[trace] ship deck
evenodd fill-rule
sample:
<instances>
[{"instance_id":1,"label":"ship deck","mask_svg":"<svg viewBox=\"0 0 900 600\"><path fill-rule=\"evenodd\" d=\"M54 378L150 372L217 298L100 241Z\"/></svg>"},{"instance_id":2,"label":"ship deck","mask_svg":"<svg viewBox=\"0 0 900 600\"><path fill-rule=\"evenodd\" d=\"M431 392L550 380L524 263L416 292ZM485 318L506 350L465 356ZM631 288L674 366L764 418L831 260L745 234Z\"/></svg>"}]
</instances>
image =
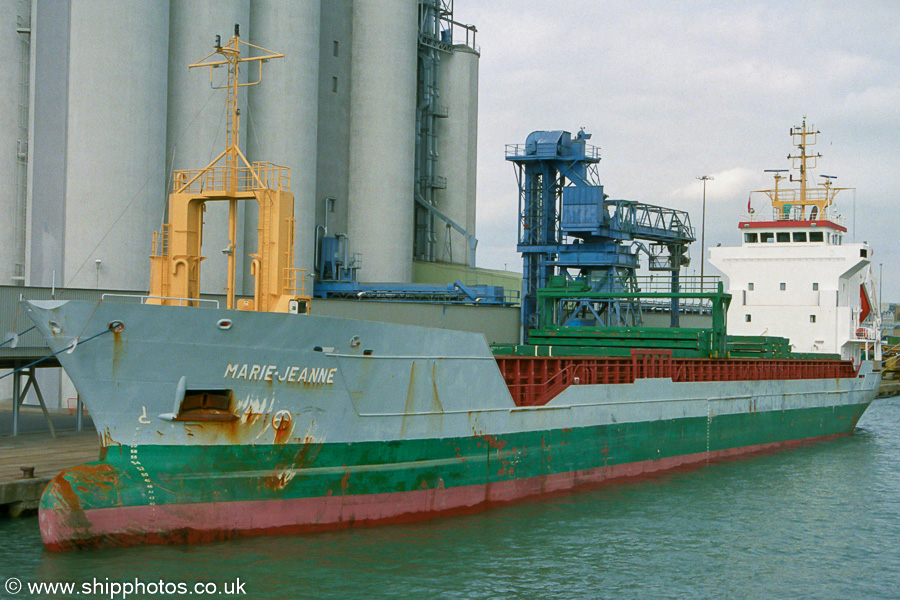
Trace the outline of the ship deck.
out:
<instances>
[{"instance_id":1,"label":"ship deck","mask_svg":"<svg viewBox=\"0 0 900 600\"><path fill-rule=\"evenodd\" d=\"M315 299L312 311L316 315L416 325L427 323L436 328L483 333L489 344L512 344L518 342L519 320L519 308L514 307L416 302L388 302L372 300L329 300ZM117 302L137 302L147 292L137 291L77 289L58 290L42 287L0 286L0 341L4 341L9 333L21 334L16 348L10 348L11 344L0 345L0 376L7 375L7 371L23 367L48 356L51 351L19 305L20 296L30 300L45 300L56 299L98 302L104 294L113 294ZM60 367L56 357L49 357L34 366L39 368ZM220 306L225 306L225 297L221 294L200 294L203 300L218 301Z\"/></svg>"}]
</instances>

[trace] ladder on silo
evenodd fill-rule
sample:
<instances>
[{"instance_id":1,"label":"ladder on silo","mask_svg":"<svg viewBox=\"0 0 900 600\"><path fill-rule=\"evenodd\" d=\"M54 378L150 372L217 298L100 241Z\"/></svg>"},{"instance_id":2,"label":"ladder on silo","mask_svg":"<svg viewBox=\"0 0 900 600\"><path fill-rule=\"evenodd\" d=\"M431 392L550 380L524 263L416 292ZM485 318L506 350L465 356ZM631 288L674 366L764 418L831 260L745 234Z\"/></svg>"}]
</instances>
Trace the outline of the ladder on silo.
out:
<instances>
[{"instance_id":1,"label":"ladder on silo","mask_svg":"<svg viewBox=\"0 0 900 600\"><path fill-rule=\"evenodd\" d=\"M16 204L14 229L15 233L15 257L13 281L18 284L25 284L25 254L28 150L29 146L29 132L28 128L29 114L28 102L30 85L30 39L31 29L30 24L31 4L29 0L19 0L16 31L20 40L20 71L17 114L18 120L18 130L16 163Z\"/></svg>"}]
</instances>

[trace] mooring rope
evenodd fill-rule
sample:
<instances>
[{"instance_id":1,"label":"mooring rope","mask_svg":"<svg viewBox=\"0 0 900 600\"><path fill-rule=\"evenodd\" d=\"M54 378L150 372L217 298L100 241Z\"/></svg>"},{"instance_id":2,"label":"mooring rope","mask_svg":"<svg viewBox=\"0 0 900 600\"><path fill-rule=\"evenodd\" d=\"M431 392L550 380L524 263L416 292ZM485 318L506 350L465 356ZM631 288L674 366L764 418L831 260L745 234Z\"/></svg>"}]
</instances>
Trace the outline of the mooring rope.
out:
<instances>
[{"instance_id":1,"label":"mooring rope","mask_svg":"<svg viewBox=\"0 0 900 600\"><path fill-rule=\"evenodd\" d=\"M6 377L22 371L61 353L75 348L77 345L86 343L94 339L112 331L112 328L108 328L79 342L77 338L73 339L72 343L60 350L52 353L28 364L13 370L3 375L0 375L0 380Z\"/></svg>"},{"instance_id":2,"label":"mooring rope","mask_svg":"<svg viewBox=\"0 0 900 600\"><path fill-rule=\"evenodd\" d=\"M33 325L25 330L4 341L0 343L0 347L1 347L9 343L28 332L35 328L37 326Z\"/></svg>"}]
</instances>

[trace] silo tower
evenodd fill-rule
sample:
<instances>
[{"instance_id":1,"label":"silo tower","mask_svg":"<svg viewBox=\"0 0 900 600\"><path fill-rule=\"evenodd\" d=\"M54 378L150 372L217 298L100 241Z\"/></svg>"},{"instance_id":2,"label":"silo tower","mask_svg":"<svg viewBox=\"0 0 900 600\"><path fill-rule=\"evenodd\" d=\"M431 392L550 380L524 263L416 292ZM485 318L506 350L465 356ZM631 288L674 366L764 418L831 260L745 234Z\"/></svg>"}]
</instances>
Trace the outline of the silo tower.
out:
<instances>
[{"instance_id":1,"label":"silo tower","mask_svg":"<svg viewBox=\"0 0 900 600\"><path fill-rule=\"evenodd\" d=\"M148 239L161 218L166 180L164 170L167 84L169 8L168 3L146 3L140 0L71 3L69 16L68 127L63 139L66 146L65 191L64 281L57 279L58 286L128 290L147 289ZM97 35L98 30L116 35Z\"/></svg>"},{"instance_id":2,"label":"silo tower","mask_svg":"<svg viewBox=\"0 0 900 600\"><path fill-rule=\"evenodd\" d=\"M363 257L359 277L363 281L385 281L408 282L412 275L414 158L415 150L417 21L418 0L373 0L353 3L353 29L351 87L349 181L349 231L352 247Z\"/></svg>"},{"instance_id":3,"label":"silo tower","mask_svg":"<svg viewBox=\"0 0 900 600\"><path fill-rule=\"evenodd\" d=\"M475 190L476 172L478 64L480 53L475 41L476 27L455 21L453 11L453 0L420 0L419 44L416 132L415 221L416 225L414 255L417 260L475 265Z\"/></svg>"},{"instance_id":4,"label":"silo tower","mask_svg":"<svg viewBox=\"0 0 900 600\"><path fill-rule=\"evenodd\" d=\"M250 40L252 44L279 49L286 58L270 63L265 85L250 87L248 94L248 118L244 120L247 130L247 155L250 162L274 160L291 169L291 188L294 195L295 245L294 265L313 273L315 222L320 27L321 9L319 0L305 0L301 2L286 2L282 0L253 0L250 7ZM244 291L249 294L254 288L249 265L249 255L257 251L258 206L254 203L246 203L244 238L245 242Z\"/></svg>"},{"instance_id":5,"label":"silo tower","mask_svg":"<svg viewBox=\"0 0 900 600\"><path fill-rule=\"evenodd\" d=\"M6 150L0 160L0 228L0 239L4 240L0 247L0 285L20 285L24 284L25 255L26 197L28 138L28 117L30 38L30 2L26 0L6 1L0 8L0 21L8 25L0 31L0 55L6 58L0 63L0 78L8 84L7 92L0 97L0 142Z\"/></svg>"}]
</instances>

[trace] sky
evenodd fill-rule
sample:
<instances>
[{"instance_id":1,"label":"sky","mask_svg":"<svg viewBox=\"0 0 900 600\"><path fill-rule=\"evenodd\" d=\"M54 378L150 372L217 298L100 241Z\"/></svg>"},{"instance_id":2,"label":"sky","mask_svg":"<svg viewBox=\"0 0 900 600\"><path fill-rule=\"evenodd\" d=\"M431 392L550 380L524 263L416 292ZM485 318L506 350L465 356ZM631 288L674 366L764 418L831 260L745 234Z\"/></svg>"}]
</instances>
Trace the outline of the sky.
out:
<instances>
[{"instance_id":1,"label":"sky","mask_svg":"<svg viewBox=\"0 0 900 600\"><path fill-rule=\"evenodd\" d=\"M740 244L737 224L746 210L750 191L771 188L773 178L763 170L791 168L786 156L794 150L789 131L804 120L821 132L814 150L821 154L815 173L837 176L836 185L855 189L838 193L835 203L850 230L844 241L869 242L877 275L883 269L884 301L900 303L900 200L895 192L900 151L900 1L839 1L609 1L455 0L455 20L476 25L480 58L477 207L478 267L521 270L521 256L516 252L517 192L513 166L504 160L504 144L523 143L532 130L586 130L601 153L600 178L608 195L688 211L700 239L703 174L714 178L706 186L706 246ZM694 246L688 274L699 274L699 240ZM762 196L753 195L754 210L769 209ZM718 273L707 262L706 275Z\"/></svg>"}]
</instances>

